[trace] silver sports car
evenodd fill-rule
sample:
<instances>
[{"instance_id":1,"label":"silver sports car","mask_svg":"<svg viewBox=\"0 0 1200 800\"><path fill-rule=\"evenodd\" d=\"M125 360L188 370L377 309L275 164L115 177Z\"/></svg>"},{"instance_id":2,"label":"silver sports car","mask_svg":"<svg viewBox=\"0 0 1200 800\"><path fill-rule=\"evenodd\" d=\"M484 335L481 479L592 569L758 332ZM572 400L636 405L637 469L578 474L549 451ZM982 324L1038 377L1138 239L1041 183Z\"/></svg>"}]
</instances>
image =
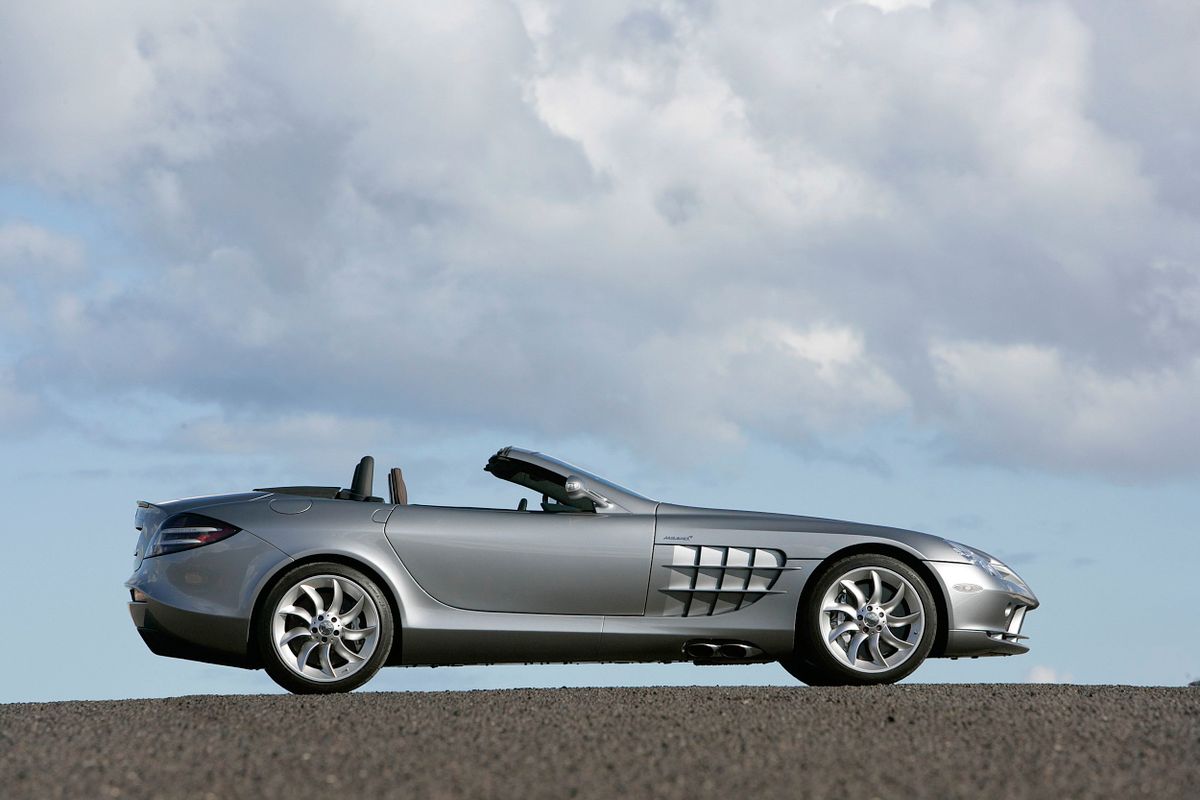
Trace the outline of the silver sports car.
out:
<instances>
[{"instance_id":1,"label":"silver sports car","mask_svg":"<svg viewBox=\"0 0 1200 800\"><path fill-rule=\"evenodd\" d=\"M389 471L389 500L373 496L373 458L362 458L349 488L302 486L265 488L246 493L137 504L135 570L127 582L133 623L152 652L162 655L264 670L293 693L345 692L361 685L383 666L550 662L676 662L712 665L778 661L803 683L833 685L891 683L906 677L927 658L1025 654L1021 625L1038 600L1016 572L981 550L924 533L820 518L691 507L659 502L541 453L509 446L488 459L485 470L541 500L532 508L524 496L513 510L409 504L401 470Z\"/></svg>"}]
</instances>

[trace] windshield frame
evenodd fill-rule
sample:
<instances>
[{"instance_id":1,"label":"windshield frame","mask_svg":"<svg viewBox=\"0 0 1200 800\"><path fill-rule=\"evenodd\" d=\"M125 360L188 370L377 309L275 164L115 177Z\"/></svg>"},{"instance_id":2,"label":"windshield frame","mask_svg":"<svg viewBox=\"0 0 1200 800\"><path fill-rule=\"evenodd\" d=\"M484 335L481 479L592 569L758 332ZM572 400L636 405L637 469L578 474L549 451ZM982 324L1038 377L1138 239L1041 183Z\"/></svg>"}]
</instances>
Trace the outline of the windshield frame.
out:
<instances>
[{"instance_id":1,"label":"windshield frame","mask_svg":"<svg viewBox=\"0 0 1200 800\"><path fill-rule=\"evenodd\" d=\"M570 463L542 453L515 447L506 447L494 454L484 469L500 478L536 491L541 489L507 478L491 468L495 464L504 461L518 462L545 470L561 478L564 485L567 477L574 476L583 481L586 487L598 493L613 504L609 509L600 504L593 504L591 509L597 513L609 512L652 513L657 506L658 502ZM549 495L561 503L578 508L581 501L567 498L565 502L557 496Z\"/></svg>"}]
</instances>

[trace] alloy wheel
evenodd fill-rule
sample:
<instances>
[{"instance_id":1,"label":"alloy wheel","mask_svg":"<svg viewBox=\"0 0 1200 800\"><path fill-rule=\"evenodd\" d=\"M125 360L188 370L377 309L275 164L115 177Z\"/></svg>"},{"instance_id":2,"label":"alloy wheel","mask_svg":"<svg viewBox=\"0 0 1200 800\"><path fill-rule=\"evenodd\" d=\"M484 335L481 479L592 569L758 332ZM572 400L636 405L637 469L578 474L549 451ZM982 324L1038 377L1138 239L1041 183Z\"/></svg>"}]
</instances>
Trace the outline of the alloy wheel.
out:
<instances>
[{"instance_id":1,"label":"alloy wheel","mask_svg":"<svg viewBox=\"0 0 1200 800\"><path fill-rule=\"evenodd\" d=\"M926 614L919 593L908 579L892 570L873 566L862 566L850 570L832 582L822 598L818 613L818 632L829 652L838 663L859 673L877 673L892 670L907 662L917 652L925 627Z\"/></svg>"},{"instance_id":2,"label":"alloy wheel","mask_svg":"<svg viewBox=\"0 0 1200 800\"><path fill-rule=\"evenodd\" d=\"M380 612L369 593L356 582L344 576L325 574L302 578L284 593L273 609L270 636L279 660L294 673L310 681L321 682L341 681L360 671L375 652L380 638Z\"/></svg>"}]
</instances>

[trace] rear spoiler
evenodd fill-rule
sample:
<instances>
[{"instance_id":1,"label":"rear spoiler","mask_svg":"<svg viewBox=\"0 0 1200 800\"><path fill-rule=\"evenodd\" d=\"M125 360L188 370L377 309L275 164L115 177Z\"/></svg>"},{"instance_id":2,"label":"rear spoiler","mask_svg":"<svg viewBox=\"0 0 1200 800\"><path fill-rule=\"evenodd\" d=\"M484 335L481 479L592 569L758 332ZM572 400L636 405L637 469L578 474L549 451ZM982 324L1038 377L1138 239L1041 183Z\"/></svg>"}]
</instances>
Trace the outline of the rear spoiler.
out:
<instances>
[{"instance_id":1,"label":"rear spoiler","mask_svg":"<svg viewBox=\"0 0 1200 800\"><path fill-rule=\"evenodd\" d=\"M141 531L144 529L145 525L144 521L149 509L155 509L161 511L159 507L152 503L142 500L138 500L134 520L134 526L136 530Z\"/></svg>"}]
</instances>

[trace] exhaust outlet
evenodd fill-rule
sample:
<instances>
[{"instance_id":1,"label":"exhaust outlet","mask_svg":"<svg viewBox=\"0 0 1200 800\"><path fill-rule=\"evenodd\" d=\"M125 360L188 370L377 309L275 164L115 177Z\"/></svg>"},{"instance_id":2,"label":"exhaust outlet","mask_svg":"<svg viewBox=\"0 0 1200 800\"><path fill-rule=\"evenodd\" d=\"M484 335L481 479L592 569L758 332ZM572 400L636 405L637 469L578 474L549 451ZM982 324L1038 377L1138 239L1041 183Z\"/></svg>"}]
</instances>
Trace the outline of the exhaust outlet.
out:
<instances>
[{"instance_id":1,"label":"exhaust outlet","mask_svg":"<svg viewBox=\"0 0 1200 800\"><path fill-rule=\"evenodd\" d=\"M684 646L684 651L691 659L709 661L738 661L757 658L764 653L761 649L751 644L738 642L694 642Z\"/></svg>"},{"instance_id":2,"label":"exhaust outlet","mask_svg":"<svg viewBox=\"0 0 1200 800\"><path fill-rule=\"evenodd\" d=\"M745 659L762 654L761 650L746 644L738 643L733 644L723 644L718 649L718 654L721 658L732 659Z\"/></svg>"},{"instance_id":3,"label":"exhaust outlet","mask_svg":"<svg viewBox=\"0 0 1200 800\"><path fill-rule=\"evenodd\" d=\"M717 657L720 648L716 644L704 642L700 642L688 644L685 648L685 653L691 657L697 659L711 659Z\"/></svg>"}]
</instances>

